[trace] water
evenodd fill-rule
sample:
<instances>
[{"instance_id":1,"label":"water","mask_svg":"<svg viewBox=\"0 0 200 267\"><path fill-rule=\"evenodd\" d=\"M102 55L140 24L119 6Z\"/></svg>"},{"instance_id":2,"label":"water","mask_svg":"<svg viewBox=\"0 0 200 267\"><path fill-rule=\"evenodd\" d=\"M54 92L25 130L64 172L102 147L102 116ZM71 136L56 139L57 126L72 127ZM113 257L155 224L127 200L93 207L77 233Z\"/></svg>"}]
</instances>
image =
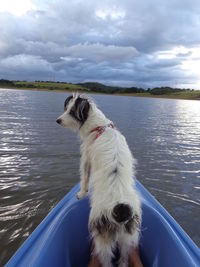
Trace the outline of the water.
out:
<instances>
[{"instance_id":1,"label":"water","mask_svg":"<svg viewBox=\"0 0 200 267\"><path fill-rule=\"evenodd\" d=\"M10 90L0 89L0 238L1 242L0 251L0 265L4 264L47 214L79 179L79 141L74 134L56 124L55 120L63 111L63 103L68 93ZM162 204L179 223L196 243L200 246L200 114L200 101L174 100L117 96L93 95L99 106L125 136L134 155L138 159L137 177Z\"/></svg>"}]
</instances>

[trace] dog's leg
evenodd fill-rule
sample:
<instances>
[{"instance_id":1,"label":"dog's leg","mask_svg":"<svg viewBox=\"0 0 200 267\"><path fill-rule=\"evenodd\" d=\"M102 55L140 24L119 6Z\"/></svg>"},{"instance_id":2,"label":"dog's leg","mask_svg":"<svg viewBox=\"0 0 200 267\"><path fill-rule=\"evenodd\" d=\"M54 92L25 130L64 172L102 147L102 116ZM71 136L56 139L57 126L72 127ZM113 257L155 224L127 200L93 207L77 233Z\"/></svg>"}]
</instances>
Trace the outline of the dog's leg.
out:
<instances>
[{"instance_id":1,"label":"dog's leg","mask_svg":"<svg viewBox=\"0 0 200 267\"><path fill-rule=\"evenodd\" d=\"M128 265L128 258L130 250L130 245L124 242L123 244L120 244L120 256L119 265L117 266L122 267L127 267Z\"/></svg>"},{"instance_id":2,"label":"dog's leg","mask_svg":"<svg viewBox=\"0 0 200 267\"><path fill-rule=\"evenodd\" d=\"M112 248L113 244L112 240L105 240L100 236L96 236L94 239L94 250L93 252L94 254L98 259L101 264L102 267L111 267L112 265L112 261L113 253Z\"/></svg>"},{"instance_id":3,"label":"dog's leg","mask_svg":"<svg viewBox=\"0 0 200 267\"><path fill-rule=\"evenodd\" d=\"M81 158L80 173L81 180L80 183L80 190L77 195L78 199L80 199L87 195L88 191L88 187L90 172L90 164L85 154L83 154Z\"/></svg>"},{"instance_id":4,"label":"dog's leg","mask_svg":"<svg viewBox=\"0 0 200 267\"><path fill-rule=\"evenodd\" d=\"M137 247L138 243L138 234L136 231L133 235L124 233L123 232L119 238L118 242L120 251L120 254L119 267L127 267L128 265L128 259L130 252L133 248Z\"/></svg>"}]
</instances>

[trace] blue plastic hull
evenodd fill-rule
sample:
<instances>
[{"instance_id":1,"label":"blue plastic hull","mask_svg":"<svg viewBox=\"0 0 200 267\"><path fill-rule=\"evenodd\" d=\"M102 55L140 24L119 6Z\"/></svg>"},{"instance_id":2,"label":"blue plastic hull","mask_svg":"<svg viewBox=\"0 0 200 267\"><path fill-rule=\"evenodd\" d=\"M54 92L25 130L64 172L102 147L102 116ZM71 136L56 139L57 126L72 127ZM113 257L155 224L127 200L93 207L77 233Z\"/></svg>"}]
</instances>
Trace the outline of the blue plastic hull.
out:
<instances>
[{"instance_id":1,"label":"blue plastic hull","mask_svg":"<svg viewBox=\"0 0 200 267\"><path fill-rule=\"evenodd\" d=\"M59 267L63 266L70 267L84 267L88 265L89 257L90 236L88 230L88 225L89 205L88 198L81 200L77 200L76 194L79 190L79 185L76 185L59 203L47 216L13 256L7 264L7 267L19 266L50 267ZM141 255L144 266L152 267L187 267L200 266L200 250L170 215L166 211L138 181L137 186L142 197L143 218L141 240L140 245Z\"/></svg>"}]
</instances>

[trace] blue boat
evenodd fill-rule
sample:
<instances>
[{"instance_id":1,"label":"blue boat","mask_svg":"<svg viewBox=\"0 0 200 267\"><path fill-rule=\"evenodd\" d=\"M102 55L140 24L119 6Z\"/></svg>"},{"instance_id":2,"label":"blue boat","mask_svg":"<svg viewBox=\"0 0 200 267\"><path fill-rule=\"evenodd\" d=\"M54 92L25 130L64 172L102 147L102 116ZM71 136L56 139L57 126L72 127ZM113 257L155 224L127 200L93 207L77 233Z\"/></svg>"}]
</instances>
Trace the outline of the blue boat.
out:
<instances>
[{"instance_id":1,"label":"blue boat","mask_svg":"<svg viewBox=\"0 0 200 267\"><path fill-rule=\"evenodd\" d=\"M83 267L88 266L90 251L90 238L88 230L89 203L88 196L82 200L77 200L76 195L80 188L78 183L58 204L46 217L12 257L6 265L6 267L22 266L25 267L29 266L38 267ZM143 218L140 245L141 256L144 267L200 267L200 250L178 224L143 186L137 180L137 187L142 197Z\"/></svg>"}]
</instances>

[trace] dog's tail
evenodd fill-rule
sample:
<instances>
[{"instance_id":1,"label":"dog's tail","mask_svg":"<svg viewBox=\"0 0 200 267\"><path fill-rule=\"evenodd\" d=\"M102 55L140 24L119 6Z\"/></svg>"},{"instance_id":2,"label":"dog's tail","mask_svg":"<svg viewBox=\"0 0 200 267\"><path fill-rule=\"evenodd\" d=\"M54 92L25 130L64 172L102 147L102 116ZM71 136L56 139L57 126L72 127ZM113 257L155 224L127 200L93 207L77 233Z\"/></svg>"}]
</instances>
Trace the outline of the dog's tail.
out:
<instances>
[{"instance_id":1,"label":"dog's tail","mask_svg":"<svg viewBox=\"0 0 200 267\"><path fill-rule=\"evenodd\" d=\"M133 214L133 212L131 206L127 204L124 204L120 203L122 204L117 204L113 209L112 215L114 219L117 223L122 223L128 221L132 218Z\"/></svg>"}]
</instances>

